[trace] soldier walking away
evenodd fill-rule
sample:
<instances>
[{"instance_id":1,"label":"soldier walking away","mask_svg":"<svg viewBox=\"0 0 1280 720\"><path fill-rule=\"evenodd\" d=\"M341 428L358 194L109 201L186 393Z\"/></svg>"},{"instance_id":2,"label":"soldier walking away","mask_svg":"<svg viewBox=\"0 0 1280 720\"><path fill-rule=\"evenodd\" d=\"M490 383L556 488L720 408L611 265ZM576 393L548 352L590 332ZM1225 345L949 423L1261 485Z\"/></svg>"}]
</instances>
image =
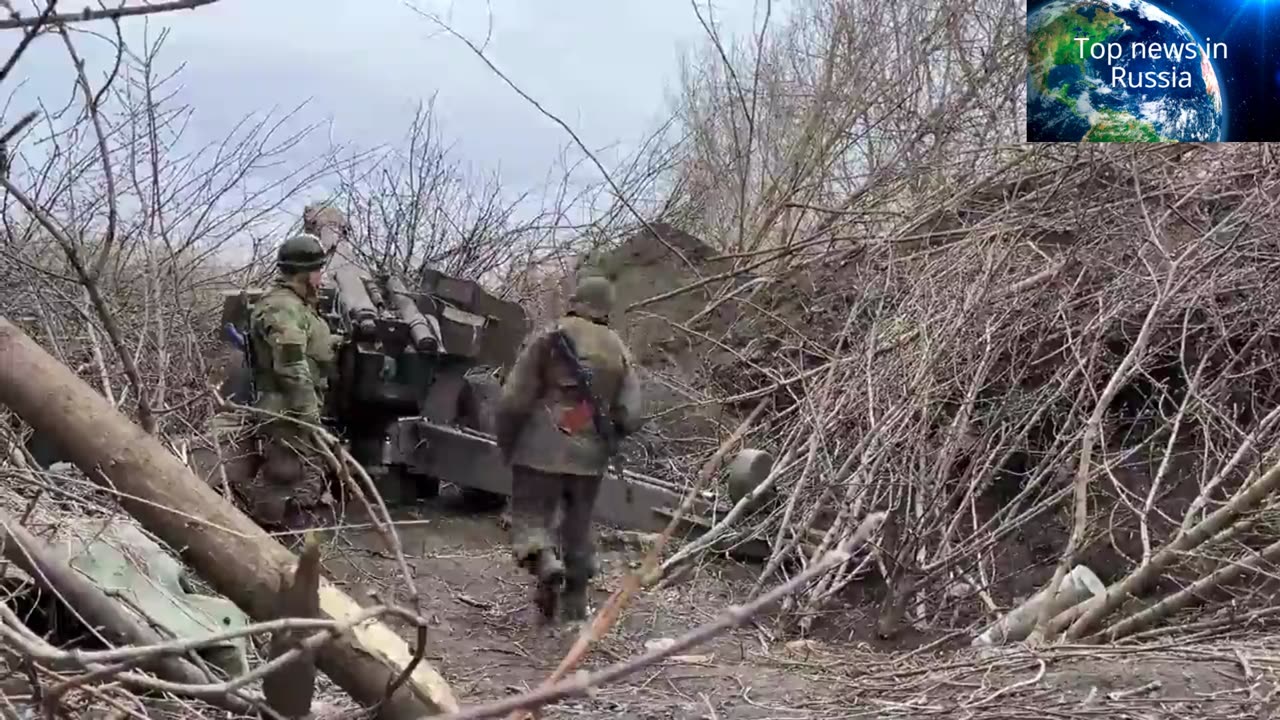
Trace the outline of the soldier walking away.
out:
<instances>
[{"instance_id":1,"label":"soldier walking away","mask_svg":"<svg viewBox=\"0 0 1280 720\"><path fill-rule=\"evenodd\" d=\"M327 256L318 240L313 235L301 234L284 241L277 254L278 275L271 288L252 306L249 323L249 343L256 407L318 426L328 376L334 364L334 338L316 308L323 269ZM267 420L258 429L262 463L256 476L244 490L252 514L261 524L276 526L296 524L301 511L330 503L325 460L318 451L318 440L310 429L285 420Z\"/></svg>"},{"instance_id":2,"label":"soldier walking away","mask_svg":"<svg viewBox=\"0 0 1280 720\"><path fill-rule=\"evenodd\" d=\"M498 446L512 469L511 536L514 559L537 578L536 602L545 620L554 621L558 605L563 619L571 621L586 619L588 582L598 571L590 525L593 507L616 440L636 432L641 427L639 382L627 347L607 323L614 304L614 286L604 278L586 278L575 288L568 313L551 328L534 337L520 354L504 384L495 419Z\"/></svg>"}]
</instances>

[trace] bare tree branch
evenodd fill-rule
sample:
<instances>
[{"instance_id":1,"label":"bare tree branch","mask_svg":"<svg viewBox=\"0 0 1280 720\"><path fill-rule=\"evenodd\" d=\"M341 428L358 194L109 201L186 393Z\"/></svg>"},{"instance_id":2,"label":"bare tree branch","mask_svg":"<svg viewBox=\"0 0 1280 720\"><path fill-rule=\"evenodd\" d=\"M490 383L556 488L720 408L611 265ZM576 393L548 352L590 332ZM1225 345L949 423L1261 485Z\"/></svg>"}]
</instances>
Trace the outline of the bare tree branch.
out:
<instances>
[{"instance_id":1,"label":"bare tree branch","mask_svg":"<svg viewBox=\"0 0 1280 720\"><path fill-rule=\"evenodd\" d=\"M171 0L173 1L142 5L124 6L111 9L93 10L86 8L81 12L54 15L42 20L43 16L32 18L14 17L0 21L0 30L38 26L42 24L66 25L72 23L93 21L107 19L117 20L121 18L155 14L187 9L193 9L212 4L219 0Z\"/></svg>"}]
</instances>

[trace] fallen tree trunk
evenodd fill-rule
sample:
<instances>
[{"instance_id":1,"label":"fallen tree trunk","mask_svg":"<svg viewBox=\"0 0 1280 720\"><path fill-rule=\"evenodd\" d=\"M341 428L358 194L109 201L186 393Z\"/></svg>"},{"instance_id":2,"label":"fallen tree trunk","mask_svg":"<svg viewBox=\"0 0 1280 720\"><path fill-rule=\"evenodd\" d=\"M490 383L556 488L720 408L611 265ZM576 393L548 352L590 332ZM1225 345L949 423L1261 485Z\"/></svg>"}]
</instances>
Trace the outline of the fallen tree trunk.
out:
<instances>
[{"instance_id":1,"label":"fallen tree trunk","mask_svg":"<svg viewBox=\"0 0 1280 720\"><path fill-rule=\"evenodd\" d=\"M116 410L111 404L4 318L0 316L0 400L41 434L57 441L86 476L118 493L122 507L179 553L210 584L256 620L272 620L282 577L292 577L298 558L205 483L198 481L181 461ZM414 655L402 638L382 622L373 619L354 628L350 636L336 638L319 649L317 666L361 704L380 707L379 717L391 720L455 711L458 707L447 682L423 659L405 682L386 700L386 690L401 674ZM330 583L320 579L320 608L323 616L341 622L361 611L358 603Z\"/></svg>"}]
</instances>

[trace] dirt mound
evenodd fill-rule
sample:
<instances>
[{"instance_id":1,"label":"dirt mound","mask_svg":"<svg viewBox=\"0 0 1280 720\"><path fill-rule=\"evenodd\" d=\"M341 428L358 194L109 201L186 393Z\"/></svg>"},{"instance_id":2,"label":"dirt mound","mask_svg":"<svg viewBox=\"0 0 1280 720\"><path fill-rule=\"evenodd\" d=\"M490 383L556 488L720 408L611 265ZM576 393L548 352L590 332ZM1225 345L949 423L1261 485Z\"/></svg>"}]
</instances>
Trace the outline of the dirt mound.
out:
<instances>
[{"instance_id":1,"label":"dirt mound","mask_svg":"<svg viewBox=\"0 0 1280 720\"><path fill-rule=\"evenodd\" d=\"M577 276L603 275L613 280L618 299L614 325L633 352L644 379L647 412L658 420L641 441L645 470L662 477L673 465L689 473L764 395L831 360L830 340L840 334L842 317L865 294L863 282L849 282L851 272L875 273L876 268L850 266L848 261L811 265L788 258L786 265L761 267L757 257L720 254L711 244L667 223L651 223L615 247L593 253L580 260ZM776 411L790 404L791 396L775 396ZM785 372L776 369L780 357L792 365Z\"/></svg>"},{"instance_id":2,"label":"dirt mound","mask_svg":"<svg viewBox=\"0 0 1280 720\"><path fill-rule=\"evenodd\" d=\"M599 274L610 278L614 283L618 307L616 327L641 365L652 370L674 370L692 378L702 367L689 334L679 329L700 313L711 299L710 288L702 287L630 310L632 306L685 288L725 269L726 261L714 259L714 250L702 241L669 225L654 224L657 235L645 228L611 251L585 259L578 275Z\"/></svg>"},{"instance_id":3,"label":"dirt mound","mask_svg":"<svg viewBox=\"0 0 1280 720\"><path fill-rule=\"evenodd\" d=\"M710 244L670 225L658 222L635 233L618 247L585 260L578 274L602 274L614 279L621 322L616 325L639 361L650 372L674 376L688 383L706 383L702 394L725 396L749 393L769 382L772 375L764 370L780 352L800 350L801 372L824 361L829 354L825 345L841 331L838 321L865 292L852 273L878 272L880 268L851 266L848 259L832 263L810 265L802 261L758 273L749 269L757 258L718 254Z\"/></svg>"}]
</instances>

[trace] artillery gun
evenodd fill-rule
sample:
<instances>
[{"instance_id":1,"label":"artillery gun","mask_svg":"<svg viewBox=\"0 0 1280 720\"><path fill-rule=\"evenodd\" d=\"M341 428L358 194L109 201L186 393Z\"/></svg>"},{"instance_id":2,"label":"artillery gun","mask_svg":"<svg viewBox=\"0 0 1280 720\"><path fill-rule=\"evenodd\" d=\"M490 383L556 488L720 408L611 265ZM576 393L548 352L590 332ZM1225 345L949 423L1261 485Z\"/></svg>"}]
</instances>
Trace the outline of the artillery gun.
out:
<instances>
[{"instance_id":1,"label":"artillery gun","mask_svg":"<svg viewBox=\"0 0 1280 720\"><path fill-rule=\"evenodd\" d=\"M496 298L475 283L427 269L415 291L409 291L401 279L385 274L370 277L344 266L320 292L319 312L339 339L336 365L325 400L322 420L349 444L351 455L365 467L389 505L409 503L437 495L442 481L456 485L471 508L488 509L503 503L511 491L511 472L500 456L492 433L494 403L501 388L497 377L514 363L529 326L522 307ZM628 471L603 483L596 503L596 519L623 528L653 532L664 528L684 495L681 489L657 479ZM248 308L263 293L262 289L224 292L222 324L233 344L247 335ZM245 404L252 401L251 374L247 363L223 381L223 396ZM696 509L711 513L703 500Z\"/></svg>"},{"instance_id":2,"label":"artillery gun","mask_svg":"<svg viewBox=\"0 0 1280 720\"><path fill-rule=\"evenodd\" d=\"M442 481L455 485L473 508L493 508L511 494L511 473L497 449L493 433L493 407L499 392L499 378L514 362L529 329L526 314L520 305L498 299L474 282L426 269L410 289L403 279L389 274L366 275L339 255L331 260L333 281L321 289L319 311L339 340L336 365L325 396L324 422L349 444L351 455L365 467L389 505L412 502L437 495ZM650 532L665 529L685 494L684 488L639 473L614 470L601 486L594 510L597 520L617 527ZM770 473L772 457L746 448L728 469L732 500L758 486ZM309 206L304 212L304 229L319 236L322 244L335 254L347 236L348 225L340 210L326 206ZM229 336L247 337L248 309L262 291L231 291L224 295L222 327L236 328ZM698 497L682 525L684 531L699 535L724 510L712 495ZM223 395L245 403L252 402L251 377L247 364L224 383Z\"/></svg>"},{"instance_id":3,"label":"artillery gun","mask_svg":"<svg viewBox=\"0 0 1280 720\"><path fill-rule=\"evenodd\" d=\"M505 371L513 363L528 326L521 306L498 299L473 282L426 269L412 292L400 278L386 273L370 276L349 265L334 272L333 283L321 288L318 311L340 342L322 413L325 424L348 442L352 456L368 471L387 501L394 504L437 495L441 480L458 485L470 501L487 505L498 503L508 490L507 483L484 477L483 458L492 455L492 406L499 384L493 374ZM264 290L225 291L221 326L232 344L246 350L249 309ZM242 403L253 402L248 361L224 382L223 395Z\"/></svg>"}]
</instances>

